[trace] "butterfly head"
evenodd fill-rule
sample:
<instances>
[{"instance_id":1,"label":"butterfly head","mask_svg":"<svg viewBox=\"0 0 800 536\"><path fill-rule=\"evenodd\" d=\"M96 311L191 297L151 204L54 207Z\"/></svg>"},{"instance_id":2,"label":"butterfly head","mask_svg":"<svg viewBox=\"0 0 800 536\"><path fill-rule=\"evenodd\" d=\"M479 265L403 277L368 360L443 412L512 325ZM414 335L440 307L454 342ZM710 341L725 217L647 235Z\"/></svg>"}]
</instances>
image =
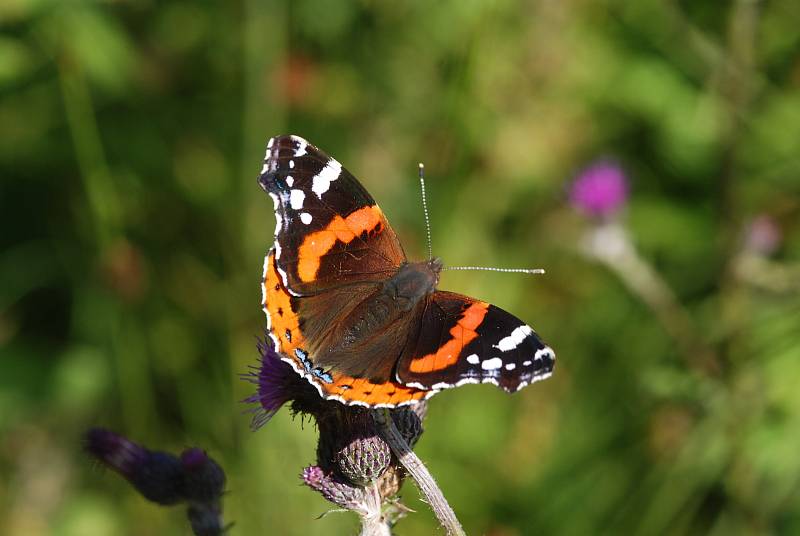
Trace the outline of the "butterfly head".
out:
<instances>
[{"instance_id":1,"label":"butterfly head","mask_svg":"<svg viewBox=\"0 0 800 536\"><path fill-rule=\"evenodd\" d=\"M439 275L443 263L437 258L426 261L403 264L398 271L387 283L387 289L393 297L405 298L412 303L416 303L425 296L434 292L439 281Z\"/></svg>"},{"instance_id":2,"label":"butterfly head","mask_svg":"<svg viewBox=\"0 0 800 536\"><path fill-rule=\"evenodd\" d=\"M439 279L440 273L443 268L443 264L442 260L438 257L434 257L425 262L428 269L435 277L435 282L434 286L438 286Z\"/></svg>"}]
</instances>

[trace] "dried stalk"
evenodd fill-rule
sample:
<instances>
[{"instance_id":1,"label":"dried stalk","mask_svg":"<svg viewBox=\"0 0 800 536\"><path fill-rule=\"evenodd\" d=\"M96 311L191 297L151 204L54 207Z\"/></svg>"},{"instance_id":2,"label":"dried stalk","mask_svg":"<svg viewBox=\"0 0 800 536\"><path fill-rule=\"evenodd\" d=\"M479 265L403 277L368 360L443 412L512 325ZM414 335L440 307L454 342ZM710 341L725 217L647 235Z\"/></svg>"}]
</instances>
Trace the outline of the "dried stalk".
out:
<instances>
[{"instance_id":1,"label":"dried stalk","mask_svg":"<svg viewBox=\"0 0 800 536\"><path fill-rule=\"evenodd\" d=\"M430 505L437 518L449 536L465 536L465 533L455 514L430 473L422 462L412 450L397 428L388 410L374 412L374 416L380 435L389 446L400 462L414 480Z\"/></svg>"}]
</instances>

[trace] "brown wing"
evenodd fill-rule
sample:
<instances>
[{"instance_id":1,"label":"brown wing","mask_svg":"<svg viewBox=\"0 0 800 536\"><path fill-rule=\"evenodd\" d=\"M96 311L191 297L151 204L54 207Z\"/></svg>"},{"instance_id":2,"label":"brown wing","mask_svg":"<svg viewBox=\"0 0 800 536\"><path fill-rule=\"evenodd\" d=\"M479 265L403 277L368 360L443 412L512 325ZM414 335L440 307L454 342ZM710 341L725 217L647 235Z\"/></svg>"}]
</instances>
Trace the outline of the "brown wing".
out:
<instances>
[{"instance_id":1,"label":"brown wing","mask_svg":"<svg viewBox=\"0 0 800 536\"><path fill-rule=\"evenodd\" d=\"M387 355L367 355L360 366L369 368L370 356L377 363L360 375L356 372L321 366L316 356L329 334L326 328L336 325L335 319L346 316L362 302L358 297L368 296L379 285L375 283L365 283L328 291L320 294L304 297L293 296L284 285L278 270L278 265L272 249L265 260L262 288L263 293L262 306L267 315L269 334L275 349L281 354L281 358L293 367L295 371L316 387L322 397L347 404L374 407L393 407L415 403L432 395L434 391L405 386L393 380L391 372L382 372L383 378L375 378L377 370L386 369L385 363L389 363L389 371L393 369L397 357L387 360Z\"/></svg>"},{"instance_id":2,"label":"brown wing","mask_svg":"<svg viewBox=\"0 0 800 536\"><path fill-rule=\"evenodd\" d=\"M353 282L378 281L390 277L406 259L399 241L379 207L359 182L340 163L298 136L278 136L269 141L259 184L272 197L275 207L276 226L274 247L277 267L285 287L293 295L308 295Z\"/></svg>"}]
</instances>

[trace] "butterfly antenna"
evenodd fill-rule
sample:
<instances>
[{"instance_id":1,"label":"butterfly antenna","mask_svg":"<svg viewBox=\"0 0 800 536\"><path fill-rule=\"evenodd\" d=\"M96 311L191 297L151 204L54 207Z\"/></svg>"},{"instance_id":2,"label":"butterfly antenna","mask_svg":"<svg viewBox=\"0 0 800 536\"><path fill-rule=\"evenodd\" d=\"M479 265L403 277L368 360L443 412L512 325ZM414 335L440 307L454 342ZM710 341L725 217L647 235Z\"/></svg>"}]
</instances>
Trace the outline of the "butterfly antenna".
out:
<instances>
[{"instance_id":1,"label":"butterfly antenna","mask_svg":"<svg viewBox=\"0 0 800 536\"><path fill-rule=\"evenodd\" d=\"M432 248L431 232L426 197L424 177L424 164L420 162L419 165L419 176L421 191L422 202L426 226L428 248L429 252L429 260L433 260Z\"/></svg>"},{"instance_id":2,"label":"butterfly antenna","mask_svg":"<svg viewBox=\"0 0 800 536\"><path fill-rule=\"evenodd\" d=\"M544 274L546 270L542 269L516 268L483 267L485 266L446 266L441 269L444 270L464 270L487 271L497 272L514 273L537 274Z\"/></svg>"},{"instance_id":3,"label":"butterfly antenna","mask_svg":"<svg viewBox=\"0 0 800 536\"><path fill-rule=\"evenodd\" d=\"M487 271L511 273L540 274L545 274L545 269L509 268L487 267L479 266L445 266L441 270L466 270ZM424 177L424 164L419 162L419 176L421 191L422 202L426 226L427 238L429 254L429 260L433 259L431 233L427 204Z\"/></svg>"}]
</instances>

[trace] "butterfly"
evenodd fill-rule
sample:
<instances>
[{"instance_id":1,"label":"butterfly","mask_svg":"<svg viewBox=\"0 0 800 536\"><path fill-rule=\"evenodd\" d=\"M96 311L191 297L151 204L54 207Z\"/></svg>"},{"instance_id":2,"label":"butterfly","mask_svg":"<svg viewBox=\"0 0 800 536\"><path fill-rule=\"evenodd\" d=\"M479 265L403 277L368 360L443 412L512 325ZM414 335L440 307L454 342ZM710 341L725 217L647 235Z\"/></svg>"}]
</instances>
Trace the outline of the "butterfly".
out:
<instances>
[{"instance_id":1,"label":"butterfly","mask_svg":"<svg viewBox=\"0 0 800 536\"><path fill-rule=\"evenodd\" d=\"M262 305L267 317L269 337L276 352L324 398L350 405L391 408L416 403L442 390L470 383L492 383L511 393L551 375L556 356L532 328L508 312L475 298L437 289L442 263L437 259L410 263L395 233L378 205L357 179L337 161L299 136L286 135L270 138L258 182L273 200L276 223L273 246L265 257L262 281Z\"/></svg>"}]
</instances>

